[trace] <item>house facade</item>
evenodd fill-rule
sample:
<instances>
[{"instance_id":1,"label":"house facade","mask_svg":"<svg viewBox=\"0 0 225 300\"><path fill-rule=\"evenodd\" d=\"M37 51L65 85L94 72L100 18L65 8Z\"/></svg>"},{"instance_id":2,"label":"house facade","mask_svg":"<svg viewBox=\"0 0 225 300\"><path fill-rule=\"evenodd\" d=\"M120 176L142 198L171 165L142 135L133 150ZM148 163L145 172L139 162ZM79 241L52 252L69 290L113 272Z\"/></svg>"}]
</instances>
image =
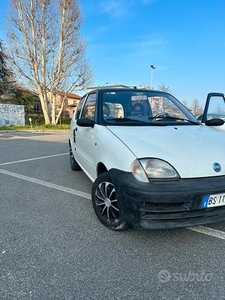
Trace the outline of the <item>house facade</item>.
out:
<instances>
[{"instance_id":1,"label":"house facade","mask_svg":"<svg viewBox=\"0 0 225 300\"><path fill-rule=\"evenodd\" d=\"M68 117L72 118L75 108L78 104L80 100L81 96L77 95L77 94L61 92L62 91L58 91L57 96L56 98L58 103L60 103L63 101L64 97L66 97L65 99L63 111L63 115L64 117ZM56 106L59 110L60 106L58 106L58 108L56 103Z\"/></svg>"},{"instance_id":2,"label":"house facade","mask_svg":"<svg viewBox=\"0 0 225 300\"><path fill-rule=\"evenodd\" d=\"M71 93L67 93L60 91L58 91L56 98L56 110L60 111L61 104L64 98L65 98L64 102L64 106L62 114L63 117L68 117L72 118L74 110L78 103L81 97L79 95ZM29 90L22 87L18 87L17 90L23 93L29 94L30 100L30 105L27 105L26 112L27 114L32 115L38 116L39 115L43 115L43 112L41 107L41 103L37 93L34 92Z\"/></svg>"}]
</instances>

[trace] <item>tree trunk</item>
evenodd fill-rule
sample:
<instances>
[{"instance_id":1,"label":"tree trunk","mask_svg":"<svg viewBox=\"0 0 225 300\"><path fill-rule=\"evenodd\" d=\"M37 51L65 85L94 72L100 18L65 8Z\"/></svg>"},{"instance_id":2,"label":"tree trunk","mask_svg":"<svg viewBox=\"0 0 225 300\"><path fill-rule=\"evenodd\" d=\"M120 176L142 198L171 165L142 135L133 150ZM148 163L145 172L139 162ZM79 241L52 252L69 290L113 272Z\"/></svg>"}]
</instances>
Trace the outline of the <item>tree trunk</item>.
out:
<instances>
[{"instance_id":1,"label":"tree trunk","mask_svg":"<svg viewBox=\"0 0 225 300\"><path fill-rule=\"evenodd\" d=\"M81 23L80 9L77 0L61 0L57 1L53 0L9 0L10 4L10 10L8 14L7 33L9 40L10 58L16 74L21 77L23 84L26 80L26 87L35 89L39 96L46 124L56 124L62 112L65 100L61 99L59 104L56 96L59 91L67 94L77 90L85 89L91 82L92 75L85 57L86 46L79 34ZM49 93L52 93L55 97L49 98ZM55 110L59 107L59 112Z\"/></svg>"}]
</instances>

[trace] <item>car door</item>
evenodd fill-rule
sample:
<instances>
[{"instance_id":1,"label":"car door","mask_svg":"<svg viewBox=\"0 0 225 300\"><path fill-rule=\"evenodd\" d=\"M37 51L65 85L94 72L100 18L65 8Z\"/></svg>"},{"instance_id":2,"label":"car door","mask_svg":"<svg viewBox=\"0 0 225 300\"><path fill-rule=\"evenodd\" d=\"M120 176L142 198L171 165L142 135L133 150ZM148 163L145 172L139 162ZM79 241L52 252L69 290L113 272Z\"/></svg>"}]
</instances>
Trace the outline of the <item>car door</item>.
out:
<instances>
[{"instance_id":1,"label":"car door","mask_svg":"<svg viewBox=\"0 0 225 300\"><path fill-rule=\"evenodd\" d=\"M71 146L73 153L74 157L77 158L76 155L76 137L77 125L76 123L79 118L80 114L81 114L82 108L86 99L86 96L85 96L80 99L80 100L72 118L70 126L70 140Z\"/></svg>"},{"instance_id":2,"label":"car door","mask_svg":"<svg viewBox=\"0 0 225 300\"><path fill-rule=\"evenodd\" d=\"M75 117L73 129L74 154L76 160L87 175L91 178L95 175L93 173L95 169L93 165L93 154L95 150L94 142L92 144L93 137L92 139L93 131L96 129L92 127L82 127L77 124L77 120L83 118L87 118L93 121L95 120L96 108L96 93L90 93L83 102L84 103L79 103L77 115ZM80 113L79 111L80 108Z\"/></svg>"},{"instance_id":3,"label":"car door","mask_svg":"<svg viewBox=\"0 0 225 300\"><path fill-rule=\"evenodd\" d=\"M223 124L219 123L219 119L224 121L225 123L225 96L223 93L219 93L213 92L215 93L209 93L207 97L205 106L203 114L200 118L202 123L214 127L215 129L225 131L225 124ZM217 119L217 124L216 122Z\"/></svg>"}]
</instances>

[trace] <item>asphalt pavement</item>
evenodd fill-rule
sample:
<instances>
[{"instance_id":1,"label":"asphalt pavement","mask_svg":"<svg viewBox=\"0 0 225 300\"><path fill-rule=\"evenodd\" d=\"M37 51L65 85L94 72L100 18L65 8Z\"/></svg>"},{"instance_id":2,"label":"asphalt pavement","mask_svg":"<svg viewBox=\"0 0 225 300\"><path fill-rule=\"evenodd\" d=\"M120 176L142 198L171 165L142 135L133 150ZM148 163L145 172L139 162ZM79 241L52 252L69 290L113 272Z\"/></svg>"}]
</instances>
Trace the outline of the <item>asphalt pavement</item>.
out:
<instances>
[{"instance_id":1,"label":"asphalt pavement","mask_svg":"<svg viewBox=\"0 0 225 300\"><path fill-rule=\"evenodd\" d=\"M114 232L104 227L95 216L91 203L90 196L92 183L82 171L73 172L69 166L68 131L59 131L55 132L0 132L0 295L0 299L61 299L94 299L99 300L124 299L129 300L144 299L206 299L215 300L225 299L225 259L225 223L199 227L170 230L147 231L131 228L123 232Z\"/></svg>"}]
</instances>

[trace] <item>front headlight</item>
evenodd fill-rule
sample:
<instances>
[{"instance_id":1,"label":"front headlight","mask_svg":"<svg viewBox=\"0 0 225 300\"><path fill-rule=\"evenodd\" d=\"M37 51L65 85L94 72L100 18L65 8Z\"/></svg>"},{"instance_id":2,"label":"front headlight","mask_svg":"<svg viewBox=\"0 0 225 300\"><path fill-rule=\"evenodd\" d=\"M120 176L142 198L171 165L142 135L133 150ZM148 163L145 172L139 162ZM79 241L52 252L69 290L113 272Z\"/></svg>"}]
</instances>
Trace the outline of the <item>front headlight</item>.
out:
<instances>
[{"instance_id":1,"label":"front headlight","mask_svg":"<svg viewBox=\"0 0 225 300\"><path fill-rule=\"evenodd\" d=\"M176 170L168 163L167 162L160 159L152 158L146 158L144 159L136 160L132 163L131 168L133 175L140 181L145 182L149 182L149 179L176 179L180 178Z\"/></svg>"}]
</instances>

